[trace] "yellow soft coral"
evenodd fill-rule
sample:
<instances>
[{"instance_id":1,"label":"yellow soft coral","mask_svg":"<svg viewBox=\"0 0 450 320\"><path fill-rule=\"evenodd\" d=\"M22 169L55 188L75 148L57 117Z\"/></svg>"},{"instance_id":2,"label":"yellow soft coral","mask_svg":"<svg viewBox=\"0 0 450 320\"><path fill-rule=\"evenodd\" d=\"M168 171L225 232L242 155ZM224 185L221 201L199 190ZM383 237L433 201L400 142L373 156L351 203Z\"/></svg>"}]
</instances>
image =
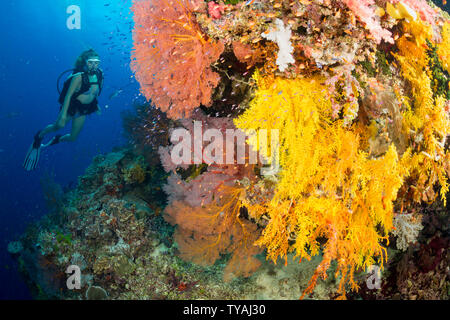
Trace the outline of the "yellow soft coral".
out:
<instances>
[{"instance_id":1,"label":"yellow soft coral","mask_svg":"<svg viewBox=\"0 0 450 320\"><path fill-rule=\"evenodd\" d=\"M386 8L387 11L390 16L398 20L403 19L407 19L411 21L413 21L417 19L417 13L411 8L407 5L401 2L397 3L397 5L395 6L388 2Z\"/></svg>"},{"instance_id":2,"label":"yellow soft coral","mask_svg":"<svg viewBox=\"0 0 450 320\"><path fill-rule=\"evenodd\" d=\"M450 73L450 21L446 21L443 27L442 32L442 43L438 44L438 55L443 66L446 71Z\"/></svg>"},{"instance_id":3,"label":"yellow soft coral","mask_svg":"<svg viewBox=\"0 0 450 320\"><path fill-rule=\"evenodd\" d=\"M407 172L400 164L393 144L384 156L377 159L369 159L367 154L360 150L360 138L354 127L344 128L341 121L331 122L331 105L323 79L261 79L257 73L255 77L258 88L248 110L235 121L236 126L248 132L264 129L279 129L280 160L281 169L273 198L264 205L270 220L257 244L267 248L267 258L276 262L278 257L287 259L287 253L294 250L297 257L309 259L323 250L323 259L316 271L305 293L311 292L319 276L326 277L326 272L334 259L337 263L336 275L341 275L339 292L345 297L345 284L349 283L353 290L357 288L352 276L357 269L363 269L375 263L376 257L382 266L385 256L385 249L381 243L392 229L393 202ZM319 245L319 238L327 238L327 243ZM248 209L250 213L253 209L251 204Z\"/></svg>"},{"instance_id":4,"label":"yellow soft coral","mask_svg":"<svg viewBox=\"0 0 450 320\"><path fill-rule=\"evenodd\" d=\"M422 200L433 201L435 198L429 199L425 194L433 193L433 187L438 181L441 187L441 199L446 203L445 196L449 189L445 168L445 160L448 153L445 149L445 139L450 133L450 123L448 114L445 110L446 101L444 97L440 96L433 98L432 79L427 52L428 47L427 40L432 41L432 27L419 20L404 24L404 34L397 42L399 53L394 55L400 65L403 77L411 84L412 105L407 104L407 109L404 114L404 128L407 133L411 133L414 147L410 158L405 160L405 164L417 182L417 186L413 187L414 191L414 200L418 202ZM444 41L440 48L448 47L448 22L443 33ZM446 59L443 63L449 65Z\"/></svg>"}]
</instances>

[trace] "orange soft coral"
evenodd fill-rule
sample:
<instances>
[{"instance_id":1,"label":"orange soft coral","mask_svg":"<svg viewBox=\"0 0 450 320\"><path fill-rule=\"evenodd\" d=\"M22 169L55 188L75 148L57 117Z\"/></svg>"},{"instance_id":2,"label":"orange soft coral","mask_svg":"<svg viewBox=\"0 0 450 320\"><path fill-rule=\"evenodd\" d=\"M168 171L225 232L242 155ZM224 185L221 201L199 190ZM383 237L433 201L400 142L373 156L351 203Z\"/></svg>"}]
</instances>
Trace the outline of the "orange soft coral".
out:
<instances>
[{"instance_id":1,"label":"orange soft coral","mask_svg":"<svg viewBox=\"0 0 450 320\"><path fill-rule=\"evenodd\" d=\"M210 65L218 59L224 48L222 42L215 42L207 38L201 31L192 13L195 9L194 2L189 0L163 1L135 0L131 9L134 14L135 26L133 36L134 40L133 61L131 65L141 86L141 92L159 108L164 111L172 118L181 118L185 116L189 116L192 110L202 104L206 106L210 106L212 90L217 86L220 79L219 75L211 70Z\"/></svg>"},{"instance_id":2,"label":"orange soft coral","mask_svg":"<svg viewBox=\"0 0 450 320\"><path fill-rule=\"evenodd\" d=\"M245 189L240 186L228 186L222 185L216 192L214 199L210 204L202 207L192 207L185 201L175 201L166 208L164 217L170 224L178 226L174 236L179 248L181 258L204 266L213 264L223 254L230 253L231 257L224 271L224 280L228 281L234 276L249 276L262 264L254 256L262 250L253 244L260 235L256 225L242 218L240 213L243 206L240 200Z\"/></svg>"}]
</instances>

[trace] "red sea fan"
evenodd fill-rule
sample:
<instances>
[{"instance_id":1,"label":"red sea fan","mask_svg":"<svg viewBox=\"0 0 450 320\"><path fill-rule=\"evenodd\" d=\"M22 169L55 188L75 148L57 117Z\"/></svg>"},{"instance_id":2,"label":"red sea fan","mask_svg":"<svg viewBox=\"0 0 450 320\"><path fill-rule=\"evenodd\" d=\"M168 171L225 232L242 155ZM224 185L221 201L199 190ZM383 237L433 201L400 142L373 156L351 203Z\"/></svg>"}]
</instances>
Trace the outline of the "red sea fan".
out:
<instances>
[{"instance_id":1,"label":"red sea fan","mask_svg":"<svg viewBox=\"0 0 450 320\"><path fill-rule=\"evenodd\" d=\"M255 64L263 61L263 53L259 50L253 48L248 44L244 44L239 41L232 42L232 46L234 54L238 60L242 63L248 64L247 65L247 69L249 69L255 65Z\"/></svg>"},{"instance_id":2,"label":"red sea fan","mask_svg":"<svg viewBox=\"0 0 450 320\"><path fill-rule=\"evenodd\" d=\"M220 80L220 76L211 70L210 65L219 58L224 49L223 43L215 42L204 35L195 19L193 12L198 6L195 1L187 0L162 0L158 1L142 0L134 0L132 7L135 24L133 35L134 44L131 67L135 74L141 86L141 92L171 118L176 119L189 116L194 108L200 105L210 106L212 90L216 87Z\"/></svg>"}]
</instances>

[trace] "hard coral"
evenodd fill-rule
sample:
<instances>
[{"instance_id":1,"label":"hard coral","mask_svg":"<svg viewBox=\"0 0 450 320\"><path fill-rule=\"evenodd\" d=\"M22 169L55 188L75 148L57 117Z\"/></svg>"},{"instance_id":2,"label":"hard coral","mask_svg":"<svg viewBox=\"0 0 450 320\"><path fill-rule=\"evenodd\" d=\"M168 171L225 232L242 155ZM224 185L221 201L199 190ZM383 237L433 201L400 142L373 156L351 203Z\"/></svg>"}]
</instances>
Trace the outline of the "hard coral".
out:
<instances>
[{"instance_id":1,"label":"hard coral","mask_svg":"<svg viewBox=\"0 0 450 320\"><path fill-rule=\"evenodd\" d=\"M101 287L97 286L90 286L86 292L85 295L87 300L102 300L107 299L108 295L106 291Z\"/></svg>"},{"instance_id":2,"label":"hard coral","mask_svg":"<svg viewBox=\"0 0 450 320\"><path fill-rule=\"evenodd\" d=\"M132 9L135 21L132 70L136 73L136 78L140 82L142 93L171 118L180 118L190 115L193 109L201 105L210 106L212 90L216 87L220 79L219 75L211 70L210 65L217 60L224 49L224 44L207 38L200 29L193 14L193 3L189 0L182 0L169 3L165 0L159 1L142 0L133 2Z\"/></svg>"}]
</instances>

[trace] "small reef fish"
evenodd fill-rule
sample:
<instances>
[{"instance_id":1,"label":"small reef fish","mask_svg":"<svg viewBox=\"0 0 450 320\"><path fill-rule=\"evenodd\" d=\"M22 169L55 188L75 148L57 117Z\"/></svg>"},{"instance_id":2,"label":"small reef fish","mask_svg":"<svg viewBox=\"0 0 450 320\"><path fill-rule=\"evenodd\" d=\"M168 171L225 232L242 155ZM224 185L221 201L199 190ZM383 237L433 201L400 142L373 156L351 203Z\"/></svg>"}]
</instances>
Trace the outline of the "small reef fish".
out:
<instances>
[{"instance_id":1,"label":"small reef fish","mask_svg":"<svg viewBox=\"0 0 450 320\"><path fill-rule=\"evenodd\" d=\"M109 96L109 100L113 99L119 95L119 94L123 92L123 89L118 89Z\"/></svg>"},{"instance_id":2,"label":"small reef fish","mask_svg":"<svg viewBox=\"0 0 450 320\"><path fill-rule=\"evenodd\" d=\"M254 3L255 0L247 0L244 4L244 6L248 6Z\"/></svg>"},{"instance_id":3,"label":"small reef fish","mask_svg":"<svg viewBox=\"0 0 450 320\"><path fill-rule=\"evenodd\" d=\"M14 119L20 117L22 114L22 112L18 112L13 111L9 112L1 116L0 115L0 119Z\"/></svg>"},{"instance_id":4,"label":"small reef fish","mask_svg":"<svg viewBox=\"0 0 450 320\"><path fill-rule=\"evenodd\" d=\"M129 87L129 86L134 83L132 82L129 83L123 87L120 88L116 90L109 96L109 100L113 99L123 92L125 88Z\"/></svg>"}]
</instances>

